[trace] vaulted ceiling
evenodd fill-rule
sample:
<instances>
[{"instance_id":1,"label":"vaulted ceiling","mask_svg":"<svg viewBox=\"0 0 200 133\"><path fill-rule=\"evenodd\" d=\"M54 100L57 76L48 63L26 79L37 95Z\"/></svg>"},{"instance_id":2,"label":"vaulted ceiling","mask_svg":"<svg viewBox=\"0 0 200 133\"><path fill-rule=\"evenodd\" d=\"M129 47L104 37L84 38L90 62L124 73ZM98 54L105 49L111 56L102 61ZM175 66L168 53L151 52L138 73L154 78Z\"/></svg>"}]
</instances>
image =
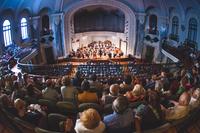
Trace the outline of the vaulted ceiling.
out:
<instances>
[{"instance_id":1,"label":"vaulted ceiling","mask_svg":"<svg viewBox=\"0 0 200 133\"><path fill-rule=\"evenodd\" d=\"M124 3L134 10L134 11L141 12L141 13L148 12L149 9L154 9L158 10L161 14L162 15L166 15L169 13L170 9L173 10L175 10L180 13L185 13L185 15L188 11L193 10L197 13L200 12L200 0L133 0L116 0ZM0 7L0 13L4 10L10 10L14 12L15 13L19 13L24 10L26 10L30 12L33 16L38 14L43 9L47 9L51 12L60 12L62 11L64 7L66 7L74 2L77 2L81 0L1 0Z\"/></svg>"}]
</instances>

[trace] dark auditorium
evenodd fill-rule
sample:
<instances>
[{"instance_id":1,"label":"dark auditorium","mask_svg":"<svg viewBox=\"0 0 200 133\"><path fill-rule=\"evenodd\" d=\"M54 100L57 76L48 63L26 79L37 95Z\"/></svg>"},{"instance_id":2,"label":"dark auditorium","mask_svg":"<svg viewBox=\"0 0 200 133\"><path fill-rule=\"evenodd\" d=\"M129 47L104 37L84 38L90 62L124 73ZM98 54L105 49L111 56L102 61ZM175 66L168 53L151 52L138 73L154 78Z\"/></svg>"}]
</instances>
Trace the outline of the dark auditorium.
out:
<instances>
[{"instance_id":1,"label":"dark auditorium","mask_svg":"<svg viewBox=\"0 0 200 133\"><path fill-rule=\"evenodd\" d=\"M200 133L200 12L200 0L0 0L0 133Z\"/></svg>"}]
</instances>

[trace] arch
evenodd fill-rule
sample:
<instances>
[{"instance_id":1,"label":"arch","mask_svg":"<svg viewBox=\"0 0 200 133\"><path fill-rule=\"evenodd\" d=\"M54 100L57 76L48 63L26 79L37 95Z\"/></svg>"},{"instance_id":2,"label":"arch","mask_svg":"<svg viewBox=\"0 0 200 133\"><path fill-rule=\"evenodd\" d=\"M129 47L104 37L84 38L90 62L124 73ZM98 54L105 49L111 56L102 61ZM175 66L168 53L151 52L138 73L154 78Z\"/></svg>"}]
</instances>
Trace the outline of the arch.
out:
<instances>
[{"instance_id":1,"label":"arch","mask_svg":"<svg viewBox=\"0 0 200 133\"><path fill-rule=\"evenodd\" d=\"M157 33L157 29L158 21L157 15L153 14L152 13L149 17L149 32L153 34L156 34Z\"/></svg>"},{"instance_id":2,"label":"arch","mask_svg":"<svg viewBox=\"0 0 200 133\"><path fill-rule=\"evenodd\" d=\"M28 37L28 28L27 19L23 17L21 20L21 35L22 39L27 39Z\"/></svg>"},{"instance_id":3,"label":"arch","mask_svg":"<svg viewBox=\"0 0 200 133\"><path fill-rule=\"evenodd\" d=\"M197 40L197 33L198 23L197 19L194 18L190 18L189 21L188 34L188 40L191 41L196 42Z\"/></svg>"},{"instance_id":4,"label":"arch","mask_svg":"<svg viewBox=\"0 0 200 133\"><path fill-rule=\"evenodd\" d=\"M64 32L64 36L65 40L63 40L65 48L64 51L65 54L69 53L69 52L71 49L71 38L74 33L73 23L73 19L72 19L75 12L82 8L90 6L98 5L99 6L109 6L117 8L121 10L125 15L125 29L124 33L126 34L126 41L128 45L127 46L127 50L128 48L127 54L135 54L134 48L135 50L136 36L136 17L133 11L130 7L121 2L113 0L100 0L96 1L92 0L83 0L85 1L80 1L75 3L70 6L69 6L62 10L66 11L65 12Z\"/></svg>"},{"instance_id":5,"label":"arch","mask_svg":"<svg viewBox=\"0 0 200 133\"><path fill-rule=\"evenodd\" d=\"M173 16L172 21L172 27L171 34L174 35L178 35L179 27L179 18L177 16Z\"/></svg>"},{"instance_id":6,"label":"arch","mask_svg":"<svg viewBox=\"0 0 200 133\"><path fill-rule=\"evenodd\" d=\"M11 30L11 24L9 20L5 20L3 23L3 33L4 43L5 47L11 45L12 43Z\"/></svg>"}]
</instances>

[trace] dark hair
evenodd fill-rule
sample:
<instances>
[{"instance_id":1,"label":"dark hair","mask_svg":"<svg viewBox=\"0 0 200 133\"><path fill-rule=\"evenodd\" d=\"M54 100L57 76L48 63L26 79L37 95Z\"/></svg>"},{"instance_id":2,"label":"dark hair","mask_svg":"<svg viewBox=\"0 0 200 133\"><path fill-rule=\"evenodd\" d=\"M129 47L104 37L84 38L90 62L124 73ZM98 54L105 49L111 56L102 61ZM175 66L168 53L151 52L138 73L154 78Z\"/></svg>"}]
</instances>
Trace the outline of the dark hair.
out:
<instances>
[{"instance_id":1,"label":"dark hair","mask_svg":"<svg viewBox=\"0 0 200 133\"><path fill-rule=\"evenodd\" d=\"M160 106L160 98L159 94L155 91L149 90L151 91L147 91L145 99L147 103L148 104L155 108L159 108Z\"/></svg>"},{"instance_id":2,"label":"dark hair","mask_svg":"<svg viewBox=\"0 0 200 133\"><path fill-rule=\"evenodd\" d=\"M26 87L28 97L29 96L33 96L34 94L34 89L32 84L28 84Z\"/></svg>"},{"instance_id":3,"label":"dark hair","mask_svg":"<svg viewBox=\"0 0 200 133\"><path fill-rule=\"evenodd\" d=\"M96 74L92 74L90 77L91 80L96 81L97 77Z\"/></svg>"},{"instance_id":4,"label":"dark hair","mask_svg":"<svg viewBox=\"0 0 200 133\"><path fill-rule=\"evenodd\" d=\"M131 84L132 80L132 79L131 75L126 75L124 78L124 82L127 84Z\"/></svg>"},{"instance_id":5,"label":"dark hair","mask_svg":"<svg viewBox=\"0 0 200 133\"><path fill-rule=\"evenodd\" d=\"M13 89L16 90L20 89L19 88L19 83L16 81L14 81L13 85Z\"/></svg>"},{"instance_id":6,"label":"dark hair","mask_svg":"<svg viewBox=\"0 0 200 133\"><path fill-rule=\"evenodd\" d=\"M88 79L87 81L86 79L82 81L81 85L81 89L86 91L90 89L90 85L88 81Z\"/></svg>"},{"instance_id":7,"label":"dark hair","mask_svg":"<svg viewBox=\"0 0 200 133\"><path fill-rule=\"evenodd\" d=\"M112 107L114 111L118 114L123 114L126 109L128 108L128 103L129 105L128 100L125 96L120 96L114 100Z\"/></svg>"}]
</instances>

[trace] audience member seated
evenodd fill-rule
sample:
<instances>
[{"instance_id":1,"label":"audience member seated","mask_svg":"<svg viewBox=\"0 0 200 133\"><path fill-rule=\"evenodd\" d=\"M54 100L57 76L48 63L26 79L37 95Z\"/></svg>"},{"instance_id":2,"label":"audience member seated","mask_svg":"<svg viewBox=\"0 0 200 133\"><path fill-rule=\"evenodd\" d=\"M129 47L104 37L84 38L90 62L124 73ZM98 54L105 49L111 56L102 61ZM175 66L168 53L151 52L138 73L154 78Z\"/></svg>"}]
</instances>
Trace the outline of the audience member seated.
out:
<instances>
[{"instance_id":1,"label":"audience member seated","mask_svg":"<svg viewBox=\"0 0 200 133\"><path fill-rule=\"evenodd\" d=\"M72 78L72 85L77 88L80 89L81 85L81 84L83 80L81 77L81 73L78 71L77 71L74 78Z\"/></svg>"},{"instance_id":2,"label":"audience member seated","mask_svg":"<svg viewBox=\"0 0 200 133\"><path fill-rule=\"evenodd\" d=\"M131 75L126 75L124 78L124 80L122 84L120 84L120 89L121 87L120 92L120 93L124 93L123 94L128 91L131 91L133 89L133 85L130 83L132 83L132 79Z\"/></svg>"},{"instance_id":3,"label":"audience member seated","mask_svg":"<svg viewBox=\"0 0 200 133\"><path fill-rule=\"evenodd\" d=\"M119 96L118 98L114 100L113 105L113 114L108 115L104 117L104 122L106 126L106 133L123 133L121 132L128 133L132 133L134 129L134 114L132 110L128 107L128 103L129 105L127 98L123 96Z\"/></svg>"},{"instance_id":4,"label":"audience member seated","mask_svg":"<svg viewBox=\"0 0 200 133\"><path fill-rule=\"evenodd\" d=\"M83 92L78 94L78 99L79 103L96 103L100 102L98 101L98 97L96 93L95 92L91 92L89 91L90 89L90 85L88 81L87 80L83 80L82 84L81 85L81 89Z\"/></svg>"},{"instance_id":5,"label":"audience member seated","mask_svg":"<svg viewBox=\"0 0 200 133\"><path fill-rule=\"evenodd\" d=\"M29 106L26 110L26 104L23 100L19 99L16 99L14 102L14 107L16 108L17 112L17 116L21 119L31 123L35 125L40 125L43 117L46 115L41 109L41 107L39 105L35 106Z\"/></svg>"},{"instance_id":6,"label":"audience member seated","mask_svg":"<svg viewBox=\"0 0 200 133\"><path fill-rule=\"evenodd\" d=\"M198 88L194 90L191 97L189 104L190 106L191 111L192 110L198 107L199 107L200 103L200 88Z\"/></svg>"},{"instance_id":7,"label":"audience member seated","mask_svg":"<svg viewBox=\"0 0 200 133\"><path fill-rule=\"evenodd\" d=\"M2 94L0 98L2 106L6 111L7 111L12 114L16 116L17 115L17 111L12 102L11 101L11 100L8 95L4 94L3 95Z\"/></svg>"},{"instance_id":8,"label":"audience member seated","mask_svg":"<svg viewBox=\"0 0 200 133\"><path fill-rule=\"evenodd\" d=\"M172 107L165 109L165 108L163 109L165 114L165 119L168 120L175 120L180 119L186 116L187 115L188 115L190 108L189 104L190 100L190 94L189 96L188 92L184 92L184 94L183 92L179 98L179 102L178 103L174 101L173 103L176 105L173 107Z\"/></svg>"},{"instance_id":9,"label":"audience member seated","mask_svg":"<svg viewBox=\"0 0 200 133\"><path fill-rule=\"evenodd\" d=\"M163 117L160 104L160 98L157 92L153 91L149 90L151 91L147 91L147 94L145 98L146 104L142 104L140 105L135 109L136 113L135 118L136 116L137 121L138 121L140 126L138 128L136 125L137 129L135 129L139 132L140 131L146 129L154 128L158 126L162 123Z\"/></svg>"},{"instance_id":10,"label":"audience member seated","mask_svg":"<svg viewBox=\"0 0 200 133\"><path fill-rule=\"evenodd\" d=\"M88 81L90 85L90 88L93 89L97 90L98 92L101 91L102 91L102 84L101 83L97 81L97 76L94 74L93 73L90 77L90 81L89 79Z\"/></svg>"},{"instance_id":11,"label":"audience member seated","mask_svg":"<svg viewBox=\"0 0 200 133\"><path fill-rule=\"evenodd\" d=\"M53 88L53 83L51 79L49 79L46 81L46 85L47 85L45 89L43 91L42 89L43 98L49 100L55 101L59 100L59 95L57 91Z\"/></svg>"},{"instance_id":12,"label":"audience member seated","mask_svg":"<svg viewBox=\"0 0 200 133\"><path fill-rule=\"evenodd\" d=\"M98 112L94 109L91 108L86 110L80 114L80 119L77 119L76 123L75 128L76 133L104 133L105 129L105 125L101 120L101 118Z\"/></svg>"},{"instance_id":13,"label":"audience member seated","mask_svg":"<svg viewBox=\"0 0 200 133\"><path fill-rule=\"evenodd\" d=\"M110 90L109 94L105 95L102 96L102 104L104 105L108 104L112 104L115 99L119 96L119 85L118 84L114 84L110 86Z\"/></svg>"},{"instance_id":14,"label":"audience member seated","mask_svg":"<svg viewBox=\"0 0 200 133\"><path fill-rule=\"evenodd\" d=\"M42 95L41 91L34 87L33 86L32 84L28 84L25 89L26 89L26 93L27 91L25 98L25 99L28 104L32 104L37 103L38 97L39 99Z\"/></svg>"},{"instance_id":15,"label":"audience member seated","mask_svg":"<svg viewBox=\"0 0 200 133\"><path fill-rule=\"evenodd\" d=\"M64 86L61 86L61 93L63 101L70 101L74 103L74 104L78 104L77 103L78 90L72 86L69 78L67 77L63 77L62 80L62 85Z\"/></svg>"},{"instance_id":16,"label":"audience member seated","mask_svg":"<svg viewBox=\"0 0 200 133\"><path fill-rule=\"evenodd\" d=\"M13 101L18 98L24 99L25 95L25 91L23 90L21 90L23 89L19 87L19 83L16 81L15 80L13 86L13 90L14 90L12 94L11 99Z\"/></svg>"},{"instance_id":17,"label":"audience member seated","mask_svg":"<svg viewBox=\"0 0 200 133\"><path fill-rule=\"evenodd\" d=\"M136 84L133 89L134 90L126 92L125 96L126 96L129 102L133 102L143 100L145 95L145 90L142 85L138 84Z\"/></svg>"}]
</instances>

